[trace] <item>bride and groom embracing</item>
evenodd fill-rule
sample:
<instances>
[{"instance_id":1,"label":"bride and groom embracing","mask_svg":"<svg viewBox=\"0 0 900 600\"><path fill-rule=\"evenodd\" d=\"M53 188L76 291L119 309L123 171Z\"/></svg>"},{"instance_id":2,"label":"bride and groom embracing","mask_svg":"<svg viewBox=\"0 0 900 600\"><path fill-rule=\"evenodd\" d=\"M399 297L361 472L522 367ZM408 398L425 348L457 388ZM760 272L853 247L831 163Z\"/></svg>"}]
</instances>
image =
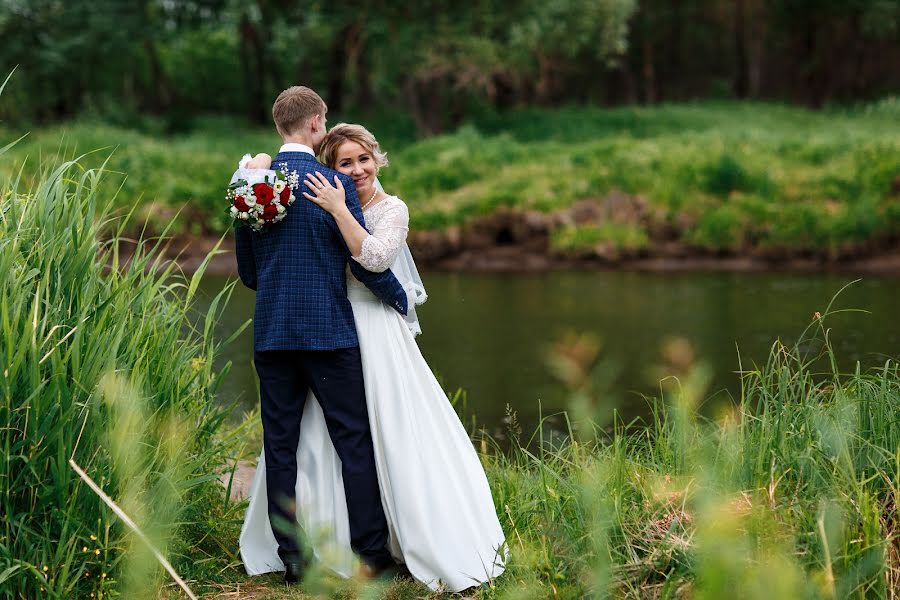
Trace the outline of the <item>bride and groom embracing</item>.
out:
<instances>
[{"instance_id":1,"label":"bride and groom embracing","mask_svg":"<svg viewBox=\"0 0 900 600\"><path fill-rule=\"evenodd\" d=\"M434 590L461 591L502 574L507 549L483 468L465 430L413 339L419 329L414 307L427 298L407 246L408 210L403 201L381 189L376 176L386 159L373 135L360 125L339 124L326 134L326 105L312 89L296 85L280 93L273 106L274 123L285 144L273 159L263 154L241 162L241 168L280 168L307 198L293 204L282 221L259 232L240 226L236 231L236 254L241 281L256 292L254 319L254 363L259 378L264 442L240 538L241 557L249 575L285 570L285 583L295 583L302 577L308 549L329 569L342 576L406 573Z\"/></svg>"}]
</instances>

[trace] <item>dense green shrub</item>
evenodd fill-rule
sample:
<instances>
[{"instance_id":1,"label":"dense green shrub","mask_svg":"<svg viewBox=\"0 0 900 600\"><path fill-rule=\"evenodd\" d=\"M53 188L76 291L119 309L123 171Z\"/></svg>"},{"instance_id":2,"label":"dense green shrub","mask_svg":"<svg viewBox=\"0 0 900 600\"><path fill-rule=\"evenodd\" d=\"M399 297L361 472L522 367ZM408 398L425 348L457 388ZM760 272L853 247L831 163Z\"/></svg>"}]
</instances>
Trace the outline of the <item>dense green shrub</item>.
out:
<instances>
[{"instance_id":1,"label":"dense green shrub","mask_svg":"<svg viewBox=\"0 0 900 600\"><path fill-rule=\"evenodd\" d=\"M825 247L828 241L830 216L825 208L811 203L794 203L786 206L778 213L778 217L773 219L764 240L766 245L800 249L820 249Z\"/></svg>"},{"instance_id":2,"label":"dense green shrub","mask_svg":"<svg viewBox=\"0 0 900 600\"><path fill-rule=\"evenodd\" d=\"M707 165L703 172L703 182L705 191L726 198L732 191L749 191L752 185L750 176L738 160L731 153L724 153L716 160Z\"/></svg>"},{"instance_id":3,"label":"dense green shrub","mask_svg":"<svg viewBox=\"0 0 900 600\"><path fill-rule=\"evenodd\" d=\"M748 219L738 207L727 205L721 205L702 211L695 226L688 234L688 238L692 243L704 248L715 250L737 250L745 244Z\"/></svg>"}]
</instances>

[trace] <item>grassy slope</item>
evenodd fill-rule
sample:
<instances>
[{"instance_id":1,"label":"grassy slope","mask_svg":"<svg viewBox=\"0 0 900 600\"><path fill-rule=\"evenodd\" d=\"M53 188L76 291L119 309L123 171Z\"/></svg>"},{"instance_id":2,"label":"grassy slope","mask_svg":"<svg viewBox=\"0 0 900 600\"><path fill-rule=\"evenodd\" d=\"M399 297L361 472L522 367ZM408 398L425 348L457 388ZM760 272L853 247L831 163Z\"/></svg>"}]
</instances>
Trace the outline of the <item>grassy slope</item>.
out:
<instances>
[{"instance_id":1,"label":"grassy slope","mask_svg":"<svg viewBox=\"0 0 900 600\"><path fill-rule=\"evenodd\" d=\"M782 246L815 251L855 244L874 237L886 239L900 232L900 198L890 190L900 168L900 102L889 100L861 109L817 112L779 105L726 103L685 104L646 108L532 110L482 118L452 134L417 142L391 141L391 132L380 133L393 164L382 176L387 189L402 196L410 203L414 229L443 228L506 205L551 211L585 198L600 198L614 189L645 196L661 221L677 223L684 241L712 250L735 249L745 245ZM236 159L245 151L273 150L278 139L269 131L242 129L227 121L205 120L190 134L166 138L90 123L73 123L36 132L13 150L13 159L0 167L6 173L18 168L26 154L30 157L26 175L34 172L39 157L97 148L116 146L111 168L128 174L118 203L146 205L159 222L166 222L166 207L191 206L195 233L202 226L217 231L226 226L221 207L221 188ZM593 244L607 239L622 245L641 246L647 243L645 232L612 228L556 236L561 247ZM85 162L98 164L109 152L98 152Z\"/></svg>"}]
</instances>

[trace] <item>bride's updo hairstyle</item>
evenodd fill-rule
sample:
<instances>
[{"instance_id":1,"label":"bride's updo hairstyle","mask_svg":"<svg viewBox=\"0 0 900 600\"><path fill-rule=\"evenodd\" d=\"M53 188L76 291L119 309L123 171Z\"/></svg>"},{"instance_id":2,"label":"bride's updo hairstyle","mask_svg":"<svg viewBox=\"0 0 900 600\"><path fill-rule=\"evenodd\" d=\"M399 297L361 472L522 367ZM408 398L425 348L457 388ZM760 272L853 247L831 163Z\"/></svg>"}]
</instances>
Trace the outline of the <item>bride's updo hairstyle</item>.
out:
<instances>
[{"instance_id":1,"label":"bride's updo hairstyle","mask_svg":"<svg viewBox=\"0 0 900 600\"><path fill-rule=\"evenodd\" d=\"M320 146L320 161L331 169L336 167L338 148L348 141L357 143L371 153L377 169L387 166L388 162L386 153L382 152L379 144L374 135L364 127L358 124L338 123L327 133Z\"/></svg>"}]
</instances>

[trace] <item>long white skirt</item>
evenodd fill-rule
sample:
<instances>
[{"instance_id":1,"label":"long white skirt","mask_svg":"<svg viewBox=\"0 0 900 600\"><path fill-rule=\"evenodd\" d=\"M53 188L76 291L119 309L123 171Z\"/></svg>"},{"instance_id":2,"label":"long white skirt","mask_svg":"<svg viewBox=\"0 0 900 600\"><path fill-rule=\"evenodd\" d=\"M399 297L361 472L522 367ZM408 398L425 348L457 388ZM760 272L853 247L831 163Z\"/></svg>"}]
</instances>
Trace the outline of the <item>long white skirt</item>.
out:
<instances>
[{"instance_id":1,"label":"long white skirt","mask_svg":"<svg viewBox=\"0 0 900 600\"><path fill-rule=\"evenodd\" d=\"M349 286L360 346L369 418L383 506L390 531L389 547L396 560L405 563L413 576L433 590L461 591L502 574L506 556L505 538L496 514L487 478L465 429L428 366L403 319L362 287ZM298 474L296 490L299 522L319 559L328 569L349 578L356 560L350 548L350 536L340 461L329 438L322 411L312 392L304 405L298 453ZM267 515L264 454L260 456L240 539L240 551L248 575L284 570Z\"/></svg>"}]
</instances>

